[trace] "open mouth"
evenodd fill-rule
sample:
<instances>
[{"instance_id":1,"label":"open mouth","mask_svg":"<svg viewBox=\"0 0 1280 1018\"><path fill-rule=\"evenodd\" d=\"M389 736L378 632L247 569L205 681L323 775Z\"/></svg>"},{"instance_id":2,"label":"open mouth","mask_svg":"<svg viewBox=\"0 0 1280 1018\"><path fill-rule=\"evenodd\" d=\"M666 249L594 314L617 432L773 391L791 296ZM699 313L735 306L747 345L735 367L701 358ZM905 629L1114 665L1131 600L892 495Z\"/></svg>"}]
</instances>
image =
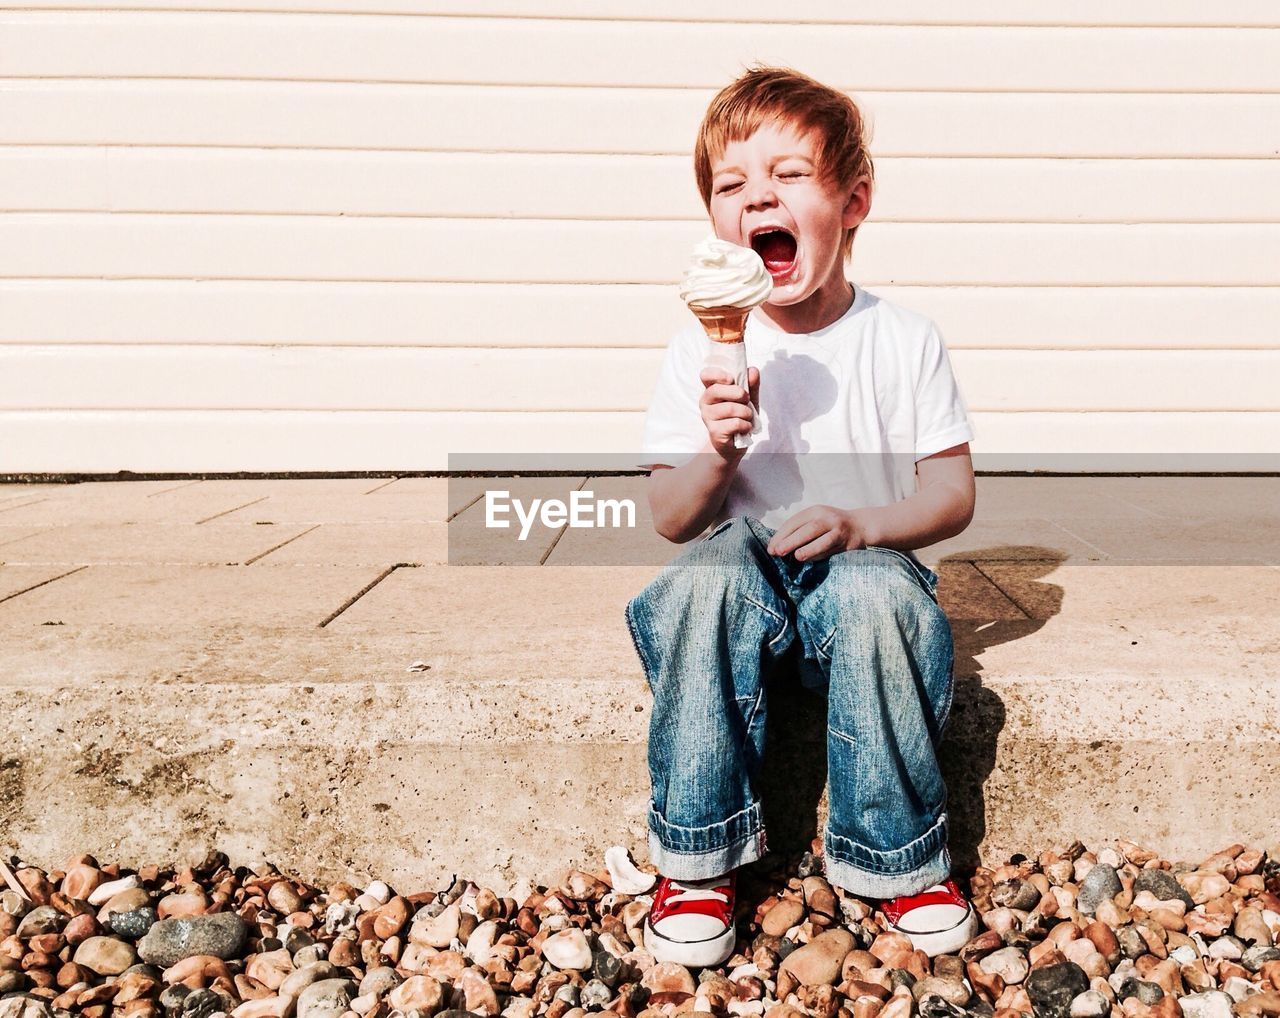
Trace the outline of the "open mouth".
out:
<instances>
[{"instance_id":1,"label":"open mouth","mask_svg":"<svg viewBox=\"0 0 1280 1018\"><path fill-rule=\"evenodd\" d=\"M766 228L752 235L751 246L760 256L770 274L776 281L788 277L795 268L797 252L797 243L795 238L790 232L780 228Z\"/></svg>"}]
</instances>

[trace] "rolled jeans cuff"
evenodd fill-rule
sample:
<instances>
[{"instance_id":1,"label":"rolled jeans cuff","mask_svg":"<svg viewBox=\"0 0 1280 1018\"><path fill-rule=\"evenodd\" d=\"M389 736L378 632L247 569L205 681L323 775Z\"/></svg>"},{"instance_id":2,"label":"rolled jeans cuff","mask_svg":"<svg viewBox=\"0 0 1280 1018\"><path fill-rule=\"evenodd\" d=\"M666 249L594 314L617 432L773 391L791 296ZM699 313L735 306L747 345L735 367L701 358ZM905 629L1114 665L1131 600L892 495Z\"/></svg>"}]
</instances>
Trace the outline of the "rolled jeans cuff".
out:
<instances>
[{"instance_id":1,"label":"rolled jeans cuff","mask_svg":"<svg viewBox=\"0 0 1280 1018\"><path fill-rule=\"evenodd\" d=\"M755 802L722 822L698 828L685 827L669 823L658 813L651 801L648 814L650 860L664 877L679 880L701 880L719 876L762 857L767 851L765 831L762 820L760 804Z\"/></svg>"},{"instance_id":2,"label":"rolled jeans cuff","mask_svg":"<svg viewBox=\"0 0 1280 1018\"><path fill-rule=\"evenodd\" d=\"M943 881L950 875L951 859L947 844L947 816L944 811L926 833L901 849L886 851L866 848L826 830L824 838L824 858L827 878L832 883L859 897L880 899L915 894Z\"/></svg>"}]
</instances>

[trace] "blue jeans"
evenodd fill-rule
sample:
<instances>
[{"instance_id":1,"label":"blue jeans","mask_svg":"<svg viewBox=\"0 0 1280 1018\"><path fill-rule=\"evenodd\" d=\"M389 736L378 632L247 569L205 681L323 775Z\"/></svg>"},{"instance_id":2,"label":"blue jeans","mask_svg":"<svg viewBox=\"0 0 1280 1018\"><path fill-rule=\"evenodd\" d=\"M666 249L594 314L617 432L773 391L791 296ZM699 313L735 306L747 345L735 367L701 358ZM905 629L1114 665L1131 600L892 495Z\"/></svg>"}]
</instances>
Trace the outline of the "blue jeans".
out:
<instances>
[{"instance_id":1,"label":"blue jeans","mask_svg":"<svg viewBox=\"0 0 1280 1018\"><path fill-rule=\"evenodd\" d=\"M873 546L806 563L765 550L774 532L752 516L729 519L674 560L626 606L626 618L654 700L647 751L653 791L648 815L650 860L669 878L695 880L717 876L762 856L767 849L756 785L765 743L766 677L799 636L802 646L801 682L826 693L828 704L828 823L823 835L827 878L855 895L878 898L915 893L948 877L951 862L947 844L946 789L934 754L951 707L953 648L950 624L936 601L937 574L895 550Z\"/></svg>"}]
</instances>

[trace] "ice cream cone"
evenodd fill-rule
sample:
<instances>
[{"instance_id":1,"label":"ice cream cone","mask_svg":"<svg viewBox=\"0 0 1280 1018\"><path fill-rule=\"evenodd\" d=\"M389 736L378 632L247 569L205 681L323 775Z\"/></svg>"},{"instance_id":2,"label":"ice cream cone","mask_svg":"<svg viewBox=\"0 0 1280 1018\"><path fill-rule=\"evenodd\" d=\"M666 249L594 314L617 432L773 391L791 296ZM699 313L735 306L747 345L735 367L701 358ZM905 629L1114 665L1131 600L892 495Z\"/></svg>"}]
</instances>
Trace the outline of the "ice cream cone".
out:
<instances>
[{"instance_id":1,"label":"ice cream cone","mask_svg":"<svg viewBox=\"0 0 1280 1018\"><path fill-rule=\"evenodd\" d=\"M746 322L751 309L730 306L712 307L702 307L690 305L690 309L702 324L707 335L713 342L730 344L743 342Z\"/></svg>"}]
</instances>

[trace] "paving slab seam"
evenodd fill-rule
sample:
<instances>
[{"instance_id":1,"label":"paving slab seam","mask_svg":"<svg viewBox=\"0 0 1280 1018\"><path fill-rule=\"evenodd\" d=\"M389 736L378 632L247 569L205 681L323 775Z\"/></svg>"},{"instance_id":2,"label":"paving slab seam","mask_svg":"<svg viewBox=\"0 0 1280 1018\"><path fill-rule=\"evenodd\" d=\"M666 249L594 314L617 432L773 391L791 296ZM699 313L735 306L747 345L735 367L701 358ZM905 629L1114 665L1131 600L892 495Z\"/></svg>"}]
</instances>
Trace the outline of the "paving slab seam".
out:
<instances>
[{"instance_id":1,"label":"paving slab seam","mask_svg":"<svg viewBox=\"0 0 1280 1018\"><path fill-rule=\"evenodd\" d=\"M1053 520L1045 520L1051 525L1061 530L1065 533L1091 548L1105 559L1110 557L1109 553L1076 533L1061 523Z\"/></svg>"},{"instance_id":2,"label":"paving slab seam","mask_svg":"<svg viewBox=\"0 0 1280 1018\"><path fill-rule=\"evenodd\" d=\"M969 564L981 575L1011 604L1021 612L1028 619L1034 618L1020 603L1001 587L999 583L987 572L982 568L979 560L973 560Z\"/></svg>"},{"instance_id":3,"label":"paving slab seam","mask_svg":"<svg viewBox=\"0 0 1280 1018\"><path fill-rule=\"evenodd\" d=\"M198 484L202 483L200 479L194 479L175 486L171 488L167 488L160 491L148 493L143 497L148 498L153 498L160 495L168 494L172 492Z\"/></svg>"},{"instance_id":4,"label":"paving slab seam","mask_svg":"<svg viewBox=\"0 0 1280 1018\"><path fill-rule=\"evenodd\" d=\"M0 597L0 603L6 602L27 593L88 568L86 564L59 575L45 580L3 597Z\"/></svg>"},{"instance_id":5,"label":"paving slab seam","mask_svg":"<svg viewBox=\"0 0 1280 1018\"><path fill-rule=\"evenodd\" d=\"M567 522L561 525L549 545L544 551L539 560L538 565L540 566L545 565L548 559L553 552L556 546L566 531L568 525ZM591 476L584 476L579 484L573 491L582 491Z\"/></svg>"},{"instance_id":6,"label":"paving slab seam","mask_svg":"<svg viewBox=\"0 0 1280 1018\"><path fill-rule=\"evenodd\" d=\"M41 503L49 499L37 498L28 501L20 502L11 505L7 504L0 507L0 513L9 511Z\"/></svg>"},{"instance_id":7,"label":"paving slab seam","mask_svg":"<svg viewBox=\"0 0 1280 1018\"><path fill-rule=\"evenodd\" d=\"M322 524L315 524L305 530L246 560L242 565L249 566L257 562L276 551L318 529Z\"/></svg>"},{"instance_id":8,"label":"paving slab seam","mask_svg":"<svg viewBox=\"0 0 1280 1018\"><path fill-rule=\"evenodd\" d=\"M387 568L368 584L330 615L320 622L318 628L325 628L372 590L395 571L401 568L419 568L416 563L397 563Z\"/></svg>"},{"instance_id":9,"label":"paving slab seam","mask_svg":"<svg viewBox=\"0 0 1280 1018\"><path fill-rule=\"evenodd\" d=\"M266 501L270 496L262 496L262 497L232 508L228 509L205 518L196 521L196 525L200 525L230 514L244 508Z\"/></svg>"}]
</instances>

